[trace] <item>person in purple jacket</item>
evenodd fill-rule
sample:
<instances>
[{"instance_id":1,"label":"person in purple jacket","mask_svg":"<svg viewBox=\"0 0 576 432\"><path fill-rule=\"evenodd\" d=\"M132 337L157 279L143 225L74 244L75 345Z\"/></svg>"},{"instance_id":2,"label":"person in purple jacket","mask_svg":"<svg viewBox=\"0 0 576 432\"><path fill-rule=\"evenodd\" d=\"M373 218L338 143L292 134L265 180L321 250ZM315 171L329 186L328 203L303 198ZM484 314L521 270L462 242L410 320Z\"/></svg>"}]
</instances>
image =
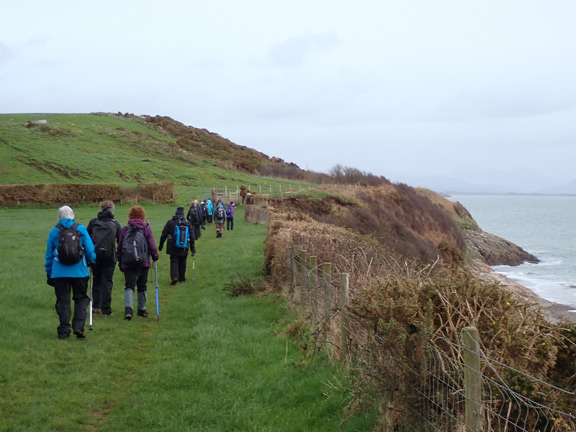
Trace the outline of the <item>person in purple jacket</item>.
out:
<instances>
[{"instance_id":1,"label":"person in purple jacket","mask_svg":"<svg viewBox=\"0 0 576 432\"><path fill-rule=\"evenodd\" d=\"M59 339L68 339L72 329L77 338L85 339L85 332L86 310L90 302L90 298L87 294L89 275L88 265L92 265L96 260L96 255L93 243L85 227L75 222L73 210L68 206L61 206L58 211L59 224L51 229L48 237L45 258L45 268L47 275L47 283L54 287L56 298L56 309L60 323L57 329ZM77 262L66 264L59 253L61 227L75 229L80 241L76 250L82 250L82 254L77 254L78 258ZM74 310L71 327L70 321L71 317L71 291L74 304Z\"/></svg>"},{"instance_id":2,"label":"person in purple jacket","mask_svg":"<svg viewBox=\"0 0 576 432\"><path fill-rule=\"evenodd\" d=\"M235 204L231 201L228 205L226 209L226 220L227 230L233 230L234 226L234 208Z\"/></svg>"},{"instance_id":3,"label":"person in purple jacket","mask_svg":"<svg viewBox=\"0 0 576 432\"><path fill-rule=\"evenodd\" d=\"M146 214L144 209L140 206L133 206L129 212L129 223L121 229L118 244L123 246L120 246L117 251L117 256L120 270L124 273L125 281L125 312L124 319L131 320L133 315L134 299L134 291L137 286L137 299L138 315L145 318L149 316L146 309L147 287L147 282L149 270L151 266L150 256L155 261L159 260L159 255L150 225L146 221ZM141 264L135 265L130 265L124 262L122 257L124 239L128 231L132 226L142 232L147 242L148 248L148 253Z\"/></svg>"}]
</instances>

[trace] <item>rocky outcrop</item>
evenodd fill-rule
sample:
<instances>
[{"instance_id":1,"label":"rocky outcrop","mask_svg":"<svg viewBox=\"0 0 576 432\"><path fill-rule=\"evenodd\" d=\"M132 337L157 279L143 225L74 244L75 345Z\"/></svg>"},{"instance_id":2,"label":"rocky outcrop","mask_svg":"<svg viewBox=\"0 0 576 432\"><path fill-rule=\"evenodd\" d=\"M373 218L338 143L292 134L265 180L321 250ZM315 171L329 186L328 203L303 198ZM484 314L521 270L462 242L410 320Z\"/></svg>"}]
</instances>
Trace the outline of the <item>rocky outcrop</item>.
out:
<instances>
[{"instance_id":1,"label":"rocky outcrop","mask_svg":"<svg viewBox=\"0 0 576 432\"><path fill-rule=\"evenodd\" d=\"M502 238L478 229L462 229L464 235L467 249L473 259L477 259L491 266L502 265L516 266L525 262L538 263L539 259L518 246L509 241Z\"/></svg>"}]
</instances>

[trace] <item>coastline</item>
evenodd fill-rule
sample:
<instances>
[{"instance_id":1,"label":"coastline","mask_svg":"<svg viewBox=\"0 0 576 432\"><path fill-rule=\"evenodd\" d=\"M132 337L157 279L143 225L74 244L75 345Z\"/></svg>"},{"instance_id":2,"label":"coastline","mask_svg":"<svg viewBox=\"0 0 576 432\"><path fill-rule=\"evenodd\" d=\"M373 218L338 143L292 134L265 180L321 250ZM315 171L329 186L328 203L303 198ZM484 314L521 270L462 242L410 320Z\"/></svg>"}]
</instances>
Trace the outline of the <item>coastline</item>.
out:
<instances>
[{"instance_id":1,"label":"coastline","mask_svg":"<svg viewBox=\"0 0 576 432\"><path fill-rule=\"evenodd\" d=\"M473 273L482 279L488 282L497 282L504 289L510 292L520 300L531 303L537 304L540 308L545 319L554 325L563 322L576 323L576 313L574 307L554 302L549 301L541 297L533 291L514 280L496 272L488 265L478 259L474 259L469 263L469 267Z\"/></svg>"}]
</instances>

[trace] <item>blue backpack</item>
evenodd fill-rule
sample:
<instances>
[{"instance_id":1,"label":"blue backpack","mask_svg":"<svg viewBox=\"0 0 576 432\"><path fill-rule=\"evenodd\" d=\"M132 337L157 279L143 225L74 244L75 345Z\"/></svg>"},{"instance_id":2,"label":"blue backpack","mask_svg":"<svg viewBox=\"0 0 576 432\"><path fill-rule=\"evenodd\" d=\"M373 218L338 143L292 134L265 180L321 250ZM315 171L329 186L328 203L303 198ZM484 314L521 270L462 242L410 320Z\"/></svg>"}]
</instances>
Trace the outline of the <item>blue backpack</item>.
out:
<instances>
[{"instance_id":1,"label":"blue backpack","mask_svg":"<svg viewBox=\"0 0 576 432\"><path fill-rule=\"evenodd\" d=\"M174 234L175 240L175 246L178 248L184 248L184 249L188 247L189 233L189 227L188 223L183 221L179 221L175 226L175 230Z\"/></svg>"}]
</instances>

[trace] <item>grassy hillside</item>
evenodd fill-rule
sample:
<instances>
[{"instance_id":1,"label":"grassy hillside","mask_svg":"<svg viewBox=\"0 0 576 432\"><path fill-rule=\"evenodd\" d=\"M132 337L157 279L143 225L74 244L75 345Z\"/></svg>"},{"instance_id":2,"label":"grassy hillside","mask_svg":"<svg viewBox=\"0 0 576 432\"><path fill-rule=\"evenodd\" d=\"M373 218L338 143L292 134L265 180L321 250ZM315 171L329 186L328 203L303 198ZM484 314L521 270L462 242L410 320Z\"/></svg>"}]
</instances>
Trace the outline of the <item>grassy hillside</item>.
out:
<instances>
[{"instance_id":1,"label":"grassy hillside","mask_svg":"<svg viewBox=\"0 0 576 432\"><path fill-rule=\"evenodd\" d=\"M174 182L179 195L192 190L197 197L207 187L235 187L242 184L263 184L262 178L255 173L258 166L277 163L260 153L234 144L228 140L208 131L185 126L166 117L141 117L110 114L2 114L0 118L0 184L83 183L108 183L131 185L140 182ZM47 120L47 125L28 127L28 121ZM287 184L287 181L266 179L265 185Z\"/></svg>"}]
</instances>

